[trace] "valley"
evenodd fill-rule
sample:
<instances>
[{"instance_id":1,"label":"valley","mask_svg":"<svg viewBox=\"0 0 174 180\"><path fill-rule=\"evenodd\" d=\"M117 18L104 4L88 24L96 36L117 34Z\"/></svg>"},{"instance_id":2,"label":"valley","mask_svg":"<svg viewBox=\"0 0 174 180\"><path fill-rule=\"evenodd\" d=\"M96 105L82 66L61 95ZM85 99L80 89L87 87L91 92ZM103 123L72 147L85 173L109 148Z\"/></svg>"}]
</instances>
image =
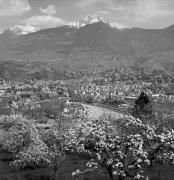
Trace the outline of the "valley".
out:
<instances>
[{"instance_id":1,"label":"valley","mask_svg":"<svg viewBox=\"0 0 174 180\"><path fill-rule=\"evenodd\" d=\"M174 143L174 25L159 29L129 28L114 25L96 16L88 16L82 20L56 27L39 29L29 26L13 26L0 33L0 170L0 180L71 180L75 179L94 180L126 180L130 179L163 180L173 180Z\"/></svg>"}]
</instances>

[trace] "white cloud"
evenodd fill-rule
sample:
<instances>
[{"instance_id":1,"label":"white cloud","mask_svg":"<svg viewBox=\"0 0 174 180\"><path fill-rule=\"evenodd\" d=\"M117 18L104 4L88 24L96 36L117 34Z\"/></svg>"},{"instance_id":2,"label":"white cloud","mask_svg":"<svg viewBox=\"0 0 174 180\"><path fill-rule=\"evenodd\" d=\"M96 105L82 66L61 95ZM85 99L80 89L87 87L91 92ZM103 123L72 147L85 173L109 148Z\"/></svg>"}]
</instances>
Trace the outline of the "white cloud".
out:
<instances>
[{"instance_id":1,"label":"white cloud","mask_svg":"<svg viewBox=\"0 0 174 180\"><path fill-rule=\"evenodd\" d=\"M18 16L24 13L25 12L30 11L31 9L31 7L28 1L29 0L0 0L0 16Z\"/></svg>"},{"instance_id":2,"label":"white cloud","mask_svg":"<svg viewBox=\"0 0 174 180\"><path fill-rule=\"evenodd\" d=\"M56 14L56 7L53 5L48 5L48 7L46 8L40 8L38 9L42 12L41 13L49 15L53 15Z\"/></svg>"},{"instance_id":3,"label":"white cloud","mask_svg":"<svg viewBox=\"0 0 174 180\"><path fill-rule=\"evenodd\" d=\"M105 0L81 0L76 3L76 7L83 8L85 8L89 6L94 5L98 3L104 3L107 1Z\"/></svg>"},{"instance_id":4,"label":"white cloud","mask_svg":"<svg viewBox=\"0 0 174 180\"><path fill-rule=\"evenodd\" d=\"M165 7L167 0L163 1L155 0L130 0L132 1L124 0L126 1L117 0L115 1L111 0L106 4L108 4L107 8L114 12L120 13L120 15L123 15L119 17L123 18L132 19L130 20L137 22L142 22L151 20L158 17L158 18L168 16L172 14L174 14L174 12ZM169 3L170 0L168 0Z\"/></svg>"},{"instance_id":5,"label":"white cloud","mask_svg":"<svg viewBox=\"0 0 174 180\"><path fill-rule=\"evenodd\" d=\"M136 23L152 21L154 18L169 17L174 14L173 8L170 7L171 4L174 8L174 1L172 0L77 0L76 7L83 8L92 8L98 12L103 12L103 14L110 16L112 20L120 19L124 21L131 21L134 23Z\"/></svg>"},{"instance_id":6,"label":"white cloud","mask_svg":"<svg viewBox=\"0 0 174 180\"><path fill-rule=\"evenodd\" d=\"M57 17L54 17L50 15L43 15L39 16L33 16L29 18L22 22L31 26L33 26L41 29L46 28L57 27L65 24L65 22L61 19Z\"/></svg>"},{"instance_id":7,"label":"white cloud","mask_svg":"<svg viewBox=\"0 0 174 180\"><path fill-rule=\"evenodd\" d=\"M123 22L123 24L129 24L131 27L131 24L146 23L154 21L155 19L171 17L174 15L174 10L173 12L174 5L174 1L168 0L88 0L82 0L76 5L83 7L83 8L88 7L94 7L92 8L96 10L95 11L100 13L100 12L105 15L109 18L111 22L115 22L120 21L118 22Z\"/></svg>"},{"instance_id":8,"label":"white cloud","mask_svg":"<svg viewBox=\"0 0 174 180\"><path fill-rule=\"evenodd\" d=\"M123 6L120 5L123 3L119 3L124 1L126 0L79 0L78 2L77 0L76 7L83 8L85 8L91 6L96 7L94 8L102 7L109 10L115 10L119 11L123 10ZM127 0L130 1L132 0Z\"/></svg>"},{"instance_id":9,"label":"white cloud","mask_svg":"<svg viewBox=\"0 0 174 180\"><path fill-rule=\"evenodd\" d=\"M124 4L120 3L116 1L110 0L109 0L105 2L105 8L110 11L124 11L125 9Z\"/></svg>"}]
</instances>

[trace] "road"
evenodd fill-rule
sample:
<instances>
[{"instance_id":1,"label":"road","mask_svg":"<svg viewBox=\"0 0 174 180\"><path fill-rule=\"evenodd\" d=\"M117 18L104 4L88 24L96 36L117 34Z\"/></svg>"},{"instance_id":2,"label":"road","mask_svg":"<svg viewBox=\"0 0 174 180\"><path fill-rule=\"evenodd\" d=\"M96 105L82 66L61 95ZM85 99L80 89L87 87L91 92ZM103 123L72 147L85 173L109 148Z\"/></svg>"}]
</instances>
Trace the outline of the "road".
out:
<instances>
[{"instance_id":1,"label":"road","mask_svg":"<svg viewBox=\"0 0 174 180\"><path fill-rule=\"evenodd\" d=\"M115 111L108 108L95 106L87 104L83 104L82 102L82 106L84 106L88 111L89 109L89 118L96 119L97 119L103 115L109 115L116 120L116 119L120 119L125 117L125 115L121 113Z\"/></svg>"}]
</instances>

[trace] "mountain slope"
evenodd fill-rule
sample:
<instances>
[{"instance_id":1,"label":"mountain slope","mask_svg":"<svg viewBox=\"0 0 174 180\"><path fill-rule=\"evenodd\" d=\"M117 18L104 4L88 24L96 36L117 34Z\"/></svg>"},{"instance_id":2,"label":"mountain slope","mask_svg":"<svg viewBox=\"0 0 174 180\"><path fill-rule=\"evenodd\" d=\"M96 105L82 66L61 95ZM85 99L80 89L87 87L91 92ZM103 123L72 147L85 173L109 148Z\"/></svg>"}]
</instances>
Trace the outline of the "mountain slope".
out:
<instances>
[{"instance_id":1,"label":"mountain slope","mask_svg":"<svg viewBox=\"0 0 174 180\"><path fill-rule=\"evenodd\" d=\"M112 65L120 63L126 65L134 61L138 61L142 59L155 63L158 61L158 57L153 60L156 54L164 52L164 61L168 56L166 52L174 51L174 26L162 29L143 29L139 28L125 29L121 30L117 28L114 28L110 25L99 19L94 21L91 20L87 23L78 27L67 25L60 27L42 30L32 33L28 33L25 35L15 36L11 31L7 30L0 35L0 59L11 59L15 58L25 60L35 60L40 61L55 60L56 62L70 66L74 63L74 67L78 64L88 65L92 63L96 65L103 64L107 64ZM169 63L174 63L171 59Z\"/></svg>"}]
</instances>

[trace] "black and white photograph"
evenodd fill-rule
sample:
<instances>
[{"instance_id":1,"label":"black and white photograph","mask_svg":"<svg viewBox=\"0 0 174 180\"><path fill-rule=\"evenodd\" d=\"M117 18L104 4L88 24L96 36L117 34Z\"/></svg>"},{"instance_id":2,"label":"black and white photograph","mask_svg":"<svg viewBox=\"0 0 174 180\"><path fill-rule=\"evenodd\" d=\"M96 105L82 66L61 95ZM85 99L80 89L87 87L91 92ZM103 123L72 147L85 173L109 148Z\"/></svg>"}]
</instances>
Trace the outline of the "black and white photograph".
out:
<instances>
[{"instance_id":1,"label":"black and white photograph","mask_svg":"<svg viewBox=\"0 0 174 180\"><path fill-rule=\"evenodd\" d=\"M0 0L0 180L174 180L174 0Z\"/></svg>"}]
</instances>

